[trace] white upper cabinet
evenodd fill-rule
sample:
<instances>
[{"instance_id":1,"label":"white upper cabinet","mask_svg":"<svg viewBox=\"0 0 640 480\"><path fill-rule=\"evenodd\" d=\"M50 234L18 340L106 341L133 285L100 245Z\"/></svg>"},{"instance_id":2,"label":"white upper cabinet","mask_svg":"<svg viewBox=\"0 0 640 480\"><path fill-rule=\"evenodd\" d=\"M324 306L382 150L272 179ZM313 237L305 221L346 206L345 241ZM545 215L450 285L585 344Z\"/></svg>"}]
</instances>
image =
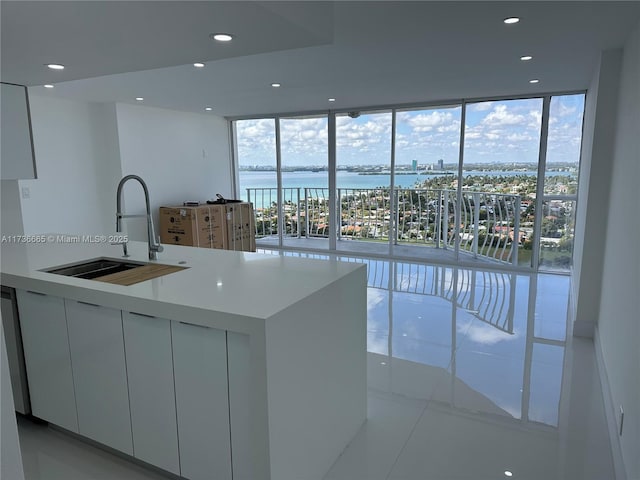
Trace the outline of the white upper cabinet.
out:
<instances>
[{"instance_id":1,"label":"white upper cabinet","mask_svg":"<svg viewBox=\"0 0 640 480\"><path fill-rule=\"evenodd\" d=\"M32 179L36 178L35 156L33 147L28 95L26 87L12 84L1 83L0 98L0 130L1 134L0 143L0 176L1 180L25 179Z\"/></svg>"}]
</instances>

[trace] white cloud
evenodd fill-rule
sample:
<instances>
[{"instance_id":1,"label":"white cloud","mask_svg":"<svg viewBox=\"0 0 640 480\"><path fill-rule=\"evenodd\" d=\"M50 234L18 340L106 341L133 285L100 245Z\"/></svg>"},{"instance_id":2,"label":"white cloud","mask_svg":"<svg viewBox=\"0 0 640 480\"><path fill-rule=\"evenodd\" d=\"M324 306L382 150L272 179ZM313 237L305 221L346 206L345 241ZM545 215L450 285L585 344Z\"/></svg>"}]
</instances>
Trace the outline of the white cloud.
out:
<instances>
[{"instance_id":1,"label":"white cloud","mask_svg":"<svg viewBox=\"0 0 640 480\"><path fill-rule=\"evenodd\" d=\"M507 105L499 104L480 122L484 125L494 126L519 125L525 123L525 117L520 114L513 113L508 109Z\"/></svg>"},{"instance_id":2,"label":"white cloud","mask_svg":"<svg viewBox=\"0 0 640 480\"><path fill-rule=\"evenodd\" d=\"M459 121L454 121L456 122L449 124L451 125L444 126L440 126L437 128L438 132L444 133L445 132L459 132L460 128L460 124Z\"/></svg>"},{"instance_id":3,"label":"white cloud","mask_svg":"<svg viewBox=\"0 0 640 480\"><path fill-rule=\"evenodd\" d=\"M471 104L470 109L473 111L484 111L489 110L493 107L493 102L483 102L479 103Z\"/></svg>"},{"instance_id":4,"label":"white cloud","mask_svg":"<svg viewBox=\"0 0 640 480\"><path fill-rule=\"evenodd\" d=\"M437 127L449 127L453 119L453 116L451 112L433 111L430 113L424 113L416 115L411 115L407 113L402 115L402 121L406 122L415 132L427 132Z\"/></svg>"},{"instance_id":5,"label":"white cloud","mask_svg":"<svg viewBox=\"0 0 640 480\"><path fill-rule=\"evenodd\" d=\"M249 164L258 163L275 165L275 123L273 119L260 119L256 120L244 120L236 122L239 160L241 164Z\"/></svg>"},{"instance_id":6,"label":"white cloud","mask_svg":"<svg viewBox=\"0 0 640 480\"><path fill-rule=\"evenodd\" d=\"M528 123L527 125L529 128L539 130L541 125L542 117L542 112L539 110L530 110L528 113ZM549 120L553 121L553 117Z\"/></svg>"},{"instance_id":7,"label":"white cloud","mask_svg":"<svg viewBox=\"0 0 640 480\"><path fill-rule=\"evenodd\" d=\"M480 130L473 127L470 127L468 125L465 131L465 139L477 139L482 137L482 134Z\"/></svg>"},{"instance_id":8,"label":"white cloud","mask_svg":"<svg viewBox=\"0 0 640 480\"><path fill-rule=\"evenodd\" d=\"M341 152L342 157L347 154L352 156L358 153L364 153L372 150L376 151L385 152L390 147L391 131L391 114L372 114L353 119L346 116L337 117L336 128L336 143Z\"/></svg>"},{"instance_id":9,"label":"white cloud","mask_svg":"<svg viewBox=\"0 0 640 480\"><path fill-rule=\"evenodd\" d=\"M489 324L476 320L471 320L468 322L459 322L457 326L457 331L465 335L474 342L486 345L493 345L505 341L513 341L520 337L517 331L512 334L507 333Z\"/></svg>"},{"instance_id":10,"label":"white cloud","mask_svg":"<svg viewBox=\"0 0 640 480\"><path fill-rule=\"evenodd\" d=\"M556 108L551 108L551 116L565 117L571 115L575 114L577 110L577 106L569 106L561 102L558 102Z\"/></svg>"},{"instance_id":11,"label":"white cloud","mask_svg":"<svg viewBox=\"0 0 640 480\"><path fill-rule=\"evenodd\" d=\"M517 141L530 141L535 139L529 135L522 133L512 133L506 136L507 140L512 142Z\"/></svg>"},{"instance_id":12,"label":"white cloud","mask_svg":"<svg viewBox=\"0 0 640 480\"><path fill-rule=\"evenodd\" d=\"M304 118L302 119L282 119L280 123L281 131L281 140L283 159L286 163L299 165L307 163L322 164L327 162L327 154L328 150L327 141L327 118Z\"/></svg>"}]
</instances>

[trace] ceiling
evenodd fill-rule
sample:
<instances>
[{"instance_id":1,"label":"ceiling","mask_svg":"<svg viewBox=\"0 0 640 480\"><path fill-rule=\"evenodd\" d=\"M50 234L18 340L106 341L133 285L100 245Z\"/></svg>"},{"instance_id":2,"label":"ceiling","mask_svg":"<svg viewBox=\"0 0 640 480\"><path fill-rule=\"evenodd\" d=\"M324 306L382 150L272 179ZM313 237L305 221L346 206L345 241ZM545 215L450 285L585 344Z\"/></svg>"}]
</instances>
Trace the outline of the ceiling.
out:
<instances>
[{"instance_id":1,"label":"ceiling","mask_svg":"<svg viewBox=\"0 0 640 480\"><path fill-rule=\"evenodd\" d=\"M0 5L1 27L1 81L31 86L31 94L57 96L90 101L136 103L135 97L144 97L143 105L203 113L206 106L214 107L211 113L228 117L335 109L586 89L602 50L620 47L640 18L640 2L567 2L353 1L325 2L299 1L272 2L218 1L2 1ZM208 39L212 32L228 32L236 36L230 44L221 44ZM48 62L65 64L63 72L46 69ZM518 24L505 25L502 20L513 15L522 18ZM206 62L205 68L193 68L196 61ZM533 55L533 60L521 62L521 55ZM55 84L55 89L43 89L44 83ZM271 88L271 82L280 82L283 87ZM531 78L539 78L539 84L529 84Z\"/></svg>"}]
</instances>

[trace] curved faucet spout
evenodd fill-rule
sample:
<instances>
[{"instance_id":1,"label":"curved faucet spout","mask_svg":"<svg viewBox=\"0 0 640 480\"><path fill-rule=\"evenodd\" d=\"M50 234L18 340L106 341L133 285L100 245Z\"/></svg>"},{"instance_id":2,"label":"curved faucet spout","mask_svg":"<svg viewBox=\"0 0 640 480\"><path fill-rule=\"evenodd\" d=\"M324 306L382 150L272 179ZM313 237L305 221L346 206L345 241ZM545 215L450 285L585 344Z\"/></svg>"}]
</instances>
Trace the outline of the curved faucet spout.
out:
<instances>
[{"instance_id":1,"label":"curved faucet spout","mask_svg":"<svg viewBox=\"0 0 640 480\"><path fill-rule=\"evenodd\" d=\"M122 218L144 217L146 215L125 215L122 211L122 205L123 187L126 182L130 180L135 180L139 182L142 187L144 192L146 208L147 228L149 252L149 259L153 260L157 259L157 253L163 251L163 247L161 246L159 237L156 237L151 212L150 202L148 188L146 184L142 178L136 175L127 175L121 179L117 187L116 200L117 204L116 209L116 233L122 232ZM128 253L127 242L122 242L123 248L124 256L129 257Z\"/></svg>"}]
</instances>

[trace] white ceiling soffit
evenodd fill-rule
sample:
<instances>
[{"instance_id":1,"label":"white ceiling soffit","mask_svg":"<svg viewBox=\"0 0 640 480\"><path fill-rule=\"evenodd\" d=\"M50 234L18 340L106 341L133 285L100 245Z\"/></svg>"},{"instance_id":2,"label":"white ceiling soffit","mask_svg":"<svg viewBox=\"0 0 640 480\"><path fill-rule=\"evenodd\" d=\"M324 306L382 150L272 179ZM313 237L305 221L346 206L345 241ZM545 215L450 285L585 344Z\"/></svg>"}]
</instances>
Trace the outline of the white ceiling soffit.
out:
<instances>
[{"instance_id":1,"label":"white ceiling soffit","mask_svg":"<svg viewBox=\"0 0 640 480\"><path fill-rule=\"evenodd\" d=\"M84 2L75 19L67 18L72 7L62 2L66 17L53 8L47 10L52 27L39 15L36 42L24 33L34 30L27 18L41 11L36 6L60 2L39 3L22 19L23 27L11 26L14 39L26 36L26 48L19 43L5 64L5 20L11 24L2 1L2 76L30 85L55 83L55 90L33 87L32 93L91 101L136 103L135 97L144 96L144 105L202 113L205 106L213 107L212 113L225 116L238 116L321 110L495 96L587 89L602 50L621 47L634 26L640 21L640 2L547 2L527 1L469 2L385 1L295 2ZM238 36L230 45L213 45L207 34L220 28ZM49 43L70 60L45 57L43 44ZM62 73L49 71L41 64L54 61L69 65ZM501 21L508 16L521 16L520 24L506 25ZM207 61L205 69L194 69L193 61ZM533 61L521 62L521 55L533 55ZM121 9L131 9L136 15L124 15ZM272 82L282 83L281 89L270 88ZM529 84L530 78L540 78L539 84ZM128 6L111 7L112 3L123 3ZM46 26L47 36L38 32Z\"/></svg>"},{"instance_id":2,"label":"white ceiling soffit","mask_svg":"<svg viewBox=\"0 0 640 480\"><path fill-rule=\"evenodd\" d=\"M303 5L287 2L199 1L4 1L0 2L1 28L1 81L31 86L119 73L154 69L196 62L203 62L310 46L331 42L333 26L332 5L327 2L312 2ZM212 41L208 35L219 32L232 33L235 39L227 45ZM65 70L53 75L44 65L57 62L66 66Z\"/></svg>"}]
</instances>

